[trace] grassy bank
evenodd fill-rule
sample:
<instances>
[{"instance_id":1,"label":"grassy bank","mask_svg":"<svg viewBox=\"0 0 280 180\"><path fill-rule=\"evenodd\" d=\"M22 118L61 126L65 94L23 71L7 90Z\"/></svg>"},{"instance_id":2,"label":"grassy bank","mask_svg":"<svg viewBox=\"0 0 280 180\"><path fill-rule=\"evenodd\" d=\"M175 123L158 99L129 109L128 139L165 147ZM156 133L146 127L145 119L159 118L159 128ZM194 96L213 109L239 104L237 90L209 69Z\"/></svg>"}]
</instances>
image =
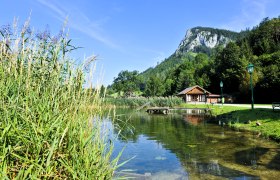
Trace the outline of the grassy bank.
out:
<instances>
[{"instance_id":1,"label":"grassy bank","mask_svg":"<svg viewBox=\"0 0 280 180\"><path fill-rule=\"evenodd\" d=\"M187 104L186 107L196 107L211 108L214 116L222 120L226 123L233 128L244 130L254 131L263 136L280 142L280 110L275 110L264 108L255 108L252 112L251 108L247 107L226 106L225 104L224 106L214 105L215 106L202 104L197 105L191 104ZM258 105L254 106L257 107Z\"/></svg>"},{"instance_id":2,"label":"grassy bank","mask_svg":"<svg viewBox=\"0 0 280 180\"><path fill-rule=\"evenodd\" d=\"M82 89L84 81L83 67L79 68L72 67L71 59L68 58L67 53L74 49L67 37L63 32L60 35L52 37L48 32L44 32L36 34L31 32L27 22L21 29L16 27L12 28L8 26L1 29L0 38L0 113L1 117L0 126L0 179L97 179L111 179L116 165L116 161L110 161L110 157L112 150L112 146L105 141L102 137L100 129L100 122L97 117L102 113L99 108L101 101L98 97L98 92L88 93ZM87 107L94 107L92 111L88 111Z\"/></svg>"},{"instance_id":3,"label":"grassy bank","mask_svg":"<svg viewBox=\"0 0 280 180\"><path fill-rule=\"evenodd\" d=\"M142 97L132 97L130 98L106 98L104 103L108 105L115 105L119 107L132 107L136 108L146 105L153 107L169 107L180 106L178 105L182 104L182 99L177 97L152 97L148 98Z\"/></svg>"}]
</instances>

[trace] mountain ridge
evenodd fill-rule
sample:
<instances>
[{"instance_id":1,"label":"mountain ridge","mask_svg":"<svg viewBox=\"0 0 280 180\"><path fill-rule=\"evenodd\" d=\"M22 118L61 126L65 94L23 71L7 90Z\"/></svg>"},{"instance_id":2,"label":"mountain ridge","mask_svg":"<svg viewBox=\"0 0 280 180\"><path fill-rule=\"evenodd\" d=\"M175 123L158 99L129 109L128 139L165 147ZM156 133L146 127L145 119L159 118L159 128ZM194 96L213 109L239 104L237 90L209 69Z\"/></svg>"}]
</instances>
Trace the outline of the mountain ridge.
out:
<instances>
[{"instance_id":1,"label":"mountain ridge","mask_svg":"<svg viewBox=\"0 0 280 180\"><path fill-rule=\"evenodd\" d=\"M176 55L180 55L185 53L188 52L193 52L197 53L202 52L208 54L210 53L211 49L215 48L219 46L223 46L223 47L231 41L235 41L239 36L239 33L233 31L222 29L198 26L187 30L184 38L180 43L178 47L175 52Z\"/></svg>"},{"instance_id":2,"label":"mountain ridge","mask_svg":"<svg viewBox=\"0 0 280 180\"><path fill-rule=\"evenodd\" d=\"M210 56L213 52L214 49L220 46L225 47L228 43L232 41L236 41L241 35L241 33L236 32L228 30L206 27L197 26L186 31L186 34L173 54L154 67L148 68L140 74L146 79L152 75L158 74L161 76L163 76L171 69L182 63L186 59L193 59L199 53L204 53Z\"/></svg>"}]
</instances>

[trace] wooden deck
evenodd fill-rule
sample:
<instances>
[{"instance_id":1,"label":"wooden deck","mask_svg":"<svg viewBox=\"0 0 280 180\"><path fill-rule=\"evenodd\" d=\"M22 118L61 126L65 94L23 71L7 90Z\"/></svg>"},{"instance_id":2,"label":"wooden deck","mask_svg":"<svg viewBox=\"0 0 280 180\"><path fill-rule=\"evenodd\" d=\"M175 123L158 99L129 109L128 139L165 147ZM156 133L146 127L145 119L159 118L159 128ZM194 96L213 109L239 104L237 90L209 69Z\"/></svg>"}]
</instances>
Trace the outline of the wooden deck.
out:
<instances>
[{"instance_id":1,"label":"wooden deck","mask_svg":"<svg viewBox=\"0 0 280 180\"><path fill-rule=\"evenodd\" d=\"M170 110L170 108L168 107L150 107L152 108L148 108L146 111L151 114L168 114Z\"/></svg>"}]
</instances>

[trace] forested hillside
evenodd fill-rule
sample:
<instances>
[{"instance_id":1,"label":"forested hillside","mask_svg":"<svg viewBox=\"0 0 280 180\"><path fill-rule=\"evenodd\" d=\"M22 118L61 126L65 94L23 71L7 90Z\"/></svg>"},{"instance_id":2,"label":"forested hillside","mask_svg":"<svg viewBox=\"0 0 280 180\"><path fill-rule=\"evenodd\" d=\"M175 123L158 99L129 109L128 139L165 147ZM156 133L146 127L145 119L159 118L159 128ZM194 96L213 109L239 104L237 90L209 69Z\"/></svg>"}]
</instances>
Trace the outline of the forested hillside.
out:
<instances>
[{"instance_id":1,"label":"forested hillside","mask_svg":"<svg viewBox=\"0 0 280 180\"><path fill-rule=\"evenodd\" d=\"M210 56L215 53L218 48L225 47L228 43L232 41L236 41L243 33L239 33L231 31L221 29L217 29L206 27L197 27L188 29L185 36L173 54L155 67L153 69L152 67L141 73L144 79L148 79L151 75L153 76L157 74L165 79L167 73L171 70L175 68L180 64L187 60L193 60L197 53L204 53Z\"/></svg>"},{"instance_id":2,"label":"forested hillside","mask_svg":"<svg viewBox=\"0 0 280 180\"><path fill-rule=\"evenodd\" d=\"M226 44L221 44L220 41L215 41L211 40L212 44L207 46L205 38L201 40L197 47L204 43L205 47L214 47L209 51L199 51L193 46L189 45L195 41L186 40L186 36L191 37L188 31L185 38L181 43L176 51L182 53L175 53L156 67L149 69L142 73L135 71L132 74L136 77L130 78L120 78L121 72L112 85L112 89L116 91L132 92L141 91L144 96L165 96L174 95L185 88L197 84L209 90L210 92L220 94L220 89L219 85L220 81L224 81L224 92L233 95L238 102L249 102L250 97L249 84L249 74L246 69L249 63L254 64L255 68L253 75L253 80L256 103L269 103L273 101L280 101L280 73L279 69L280 65L280 17L271 19L266 18L257 26L250 30L244 31L238 34L229 32L234 39L228 40ZM133 83L136 82L136 86L129 85L128 88L124 88L126 83ZM183 48L186 51L179 51ZM126 74L131 74L127 70ZM181 45L185 43L184 47Z\"/></svg>"}]
</instances>

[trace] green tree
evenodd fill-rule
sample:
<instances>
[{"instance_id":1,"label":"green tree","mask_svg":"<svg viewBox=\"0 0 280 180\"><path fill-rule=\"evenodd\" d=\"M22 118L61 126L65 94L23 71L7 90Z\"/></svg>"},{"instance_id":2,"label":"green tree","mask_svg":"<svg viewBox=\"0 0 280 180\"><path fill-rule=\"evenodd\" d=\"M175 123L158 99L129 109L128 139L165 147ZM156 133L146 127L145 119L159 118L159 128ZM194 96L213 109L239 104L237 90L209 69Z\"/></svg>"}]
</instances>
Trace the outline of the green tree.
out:
<instances>
[{"instance_id":1,"label":"green tree","mask_svg":"<svg viewBox=\"0 0 280 180\"><path fill-rule=\"evenodd\" d=\"M194 75L194 71L193 64L190 60L186 60L185 62L180 65L170 73L168 79L172 79L173 81L173 83L171 89L174 95L175 94L179 92L187 87L194 85L195 85Z\"/></svg>"},{"instance_id":2,"label":"green tree","mask_svg":"<svg viewBox=\"0 0 280 180\"><path fill-rule=\"evenodd\" d=\"M194 72L195 85L199 85L203 87L208 87L210 83L210 81L209 77L207 73L209 68L209 58L206 54L200 53L195 57L194 62L194 67L193 67L195 71Z\"/></svg>"},{"instance_id":3,"label":"green tree","mask_svg":"<svg viewBox=\"0 0 280 180\"><path fill-rule=\"evenodd\" d=\"M133 92L140 90L139 89L140 80L138 71L130 71L132 72L125 70L127 71L121 71L118 75L118 77L114 79L113 84L113 89L115 89L118 93L124 92L126 96L130 96L134 93Z\"/></svg>"},{"instance_id":4,"label":"green tree","mask_svg":"<svg viewBox=\"0 0 280 180\"><path fill-rule=\"evenodd\" d=\"M146 96L162 96L164 92L164 86L162 80L157 76L151 76L148 80L146 84L145 93Z\"/></svg>"},{"instance_id":5,"label":"green tree","mask_svg":"<svg viewBox=\"0 0 280 180\"><path fill-rule=\"evenodd\" d=\"M197 55L194 60L194 64L197 66L195 67L200 69L207 65L209 61L209 57L205 54L204 53L201 53L197 54Z\"/></svg>"},{"instance_id":6,"label":"green tree","mask_svg":"<svg viewBox=\"0 0 280 180\"><path fill-rule=\"evenodd\" d=\"M246 58L242 58L240 47L235 43L234 42L230 42L223 50L215 59L215 62L216 68L215 72L218 78L211 80L218 82L215 84L219 84L217 83L222 80L224 83L224 90L225 88L227 92L238 92L240 87L241 81L244 77L246 73L246 68L249 62L248 62Z\"/></svg>"},{"instance_id":7,"label":"green tree","mask_svg":"<svg viewBox=\"0 0 280 180\"><path fill-rule=\"evenodd\" d=\"M174 82L173 78L169 78L171 77L167 78L166 79L164 83L164 96L174 95L173 94L174 92L172 88L174 86Z\"/></svg>"},{"instance_id":8,"label":"green tree","mask_svg":"<svg viewBox=\"0 0 280 180\"><path fill-rule=\"evenodd\" d=\"M252 48L255 55L259 56L263 54L266 54L275 52L280 50L280 18L274 18L270 20L268 19L270 18L265 18L260 24L260 25L253 29L249 37L250 45Z\"/></svg>"},{"instance_id":9,"label":"green tree","mask_svg":"<svg viewBox=\"0 0 280 180\"><path fill-rule=\"evenodd\" d=\"M265 54L259 57L257 61L260 63L260 71L261 73L259 81L256 85L256 89L257 93L260 97L259 101L263 102L267 102L280 101L280 97L279 93L280 89L279 83L280 85L280 51L270 54Z\"/></svg>"}]
</instances>

